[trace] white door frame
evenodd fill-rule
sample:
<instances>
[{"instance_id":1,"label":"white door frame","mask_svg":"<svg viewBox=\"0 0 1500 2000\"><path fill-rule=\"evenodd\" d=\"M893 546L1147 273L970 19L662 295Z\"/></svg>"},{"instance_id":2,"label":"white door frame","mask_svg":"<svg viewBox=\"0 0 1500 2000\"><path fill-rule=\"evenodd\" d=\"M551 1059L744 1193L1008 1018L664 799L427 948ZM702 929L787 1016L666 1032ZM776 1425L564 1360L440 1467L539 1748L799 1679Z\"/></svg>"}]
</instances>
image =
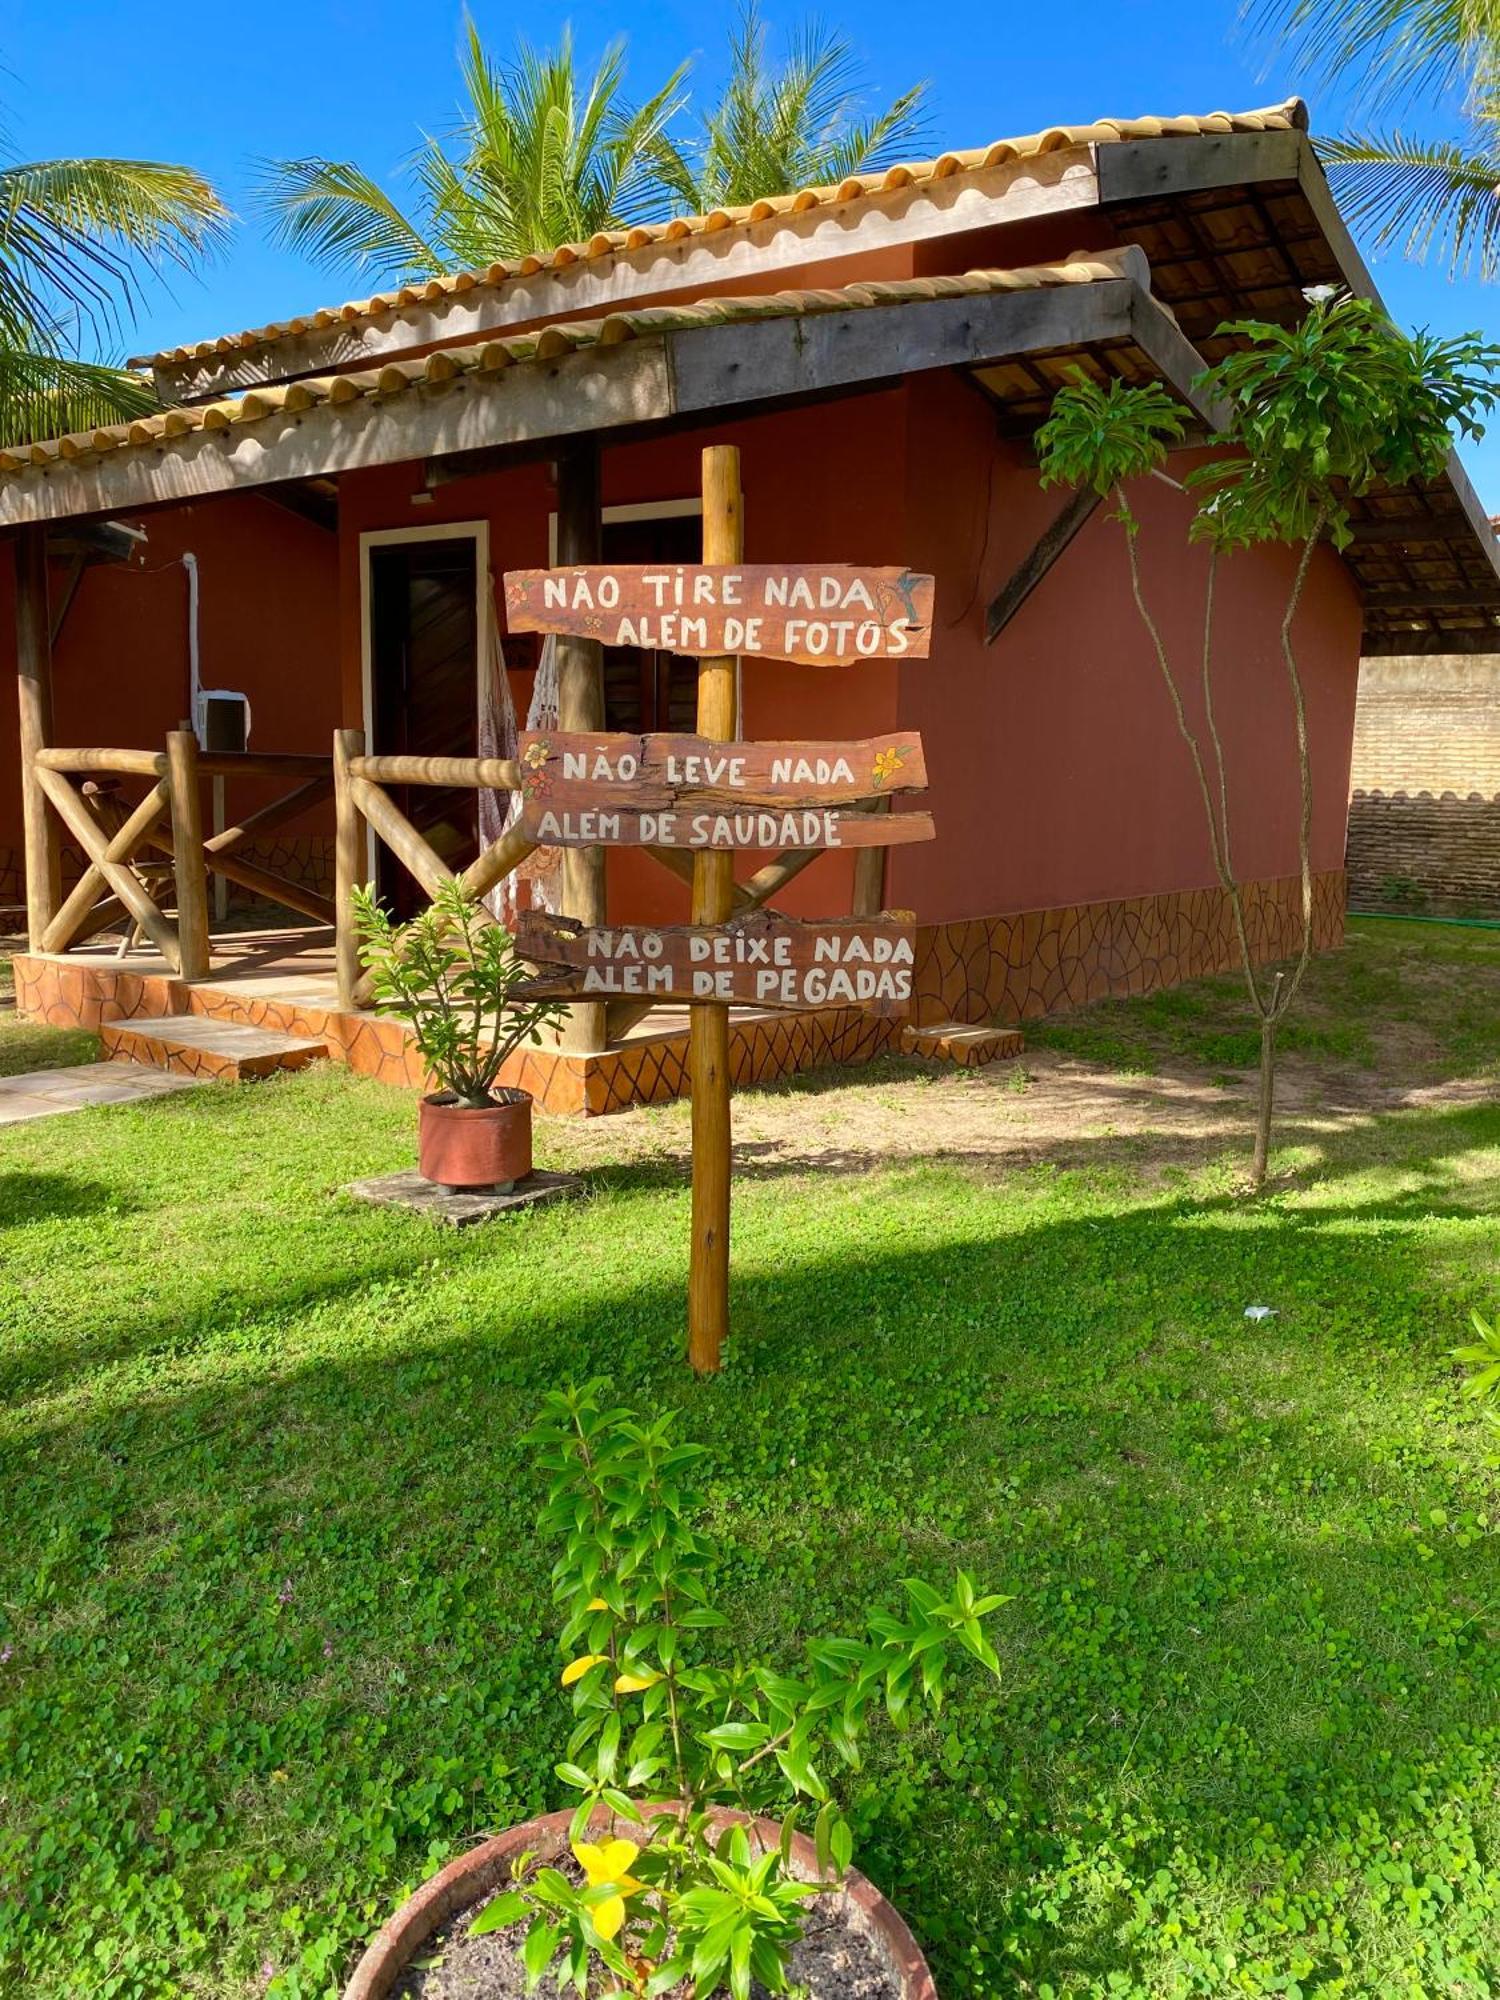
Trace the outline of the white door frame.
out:
<instances>
[{"instance_id":1,"label":"white door frame","mask_svg":"<svg viewBox=\"0 0 1500 2000\"><path fill-rule=\"evenodd\" d=\"M492 585L490 569L490 522L482 518L463 522L426 524L360 532L359 541L359 574L361 642L361 714L366 746L373 753L373 661L370 551L375 547L406 543L468 539L474 543L476 582L476 651L474 685L474 706L477 747L481 708L482 674L492 612ZM376 836L367 825L366 834L368 879L375 880Z\"/></svg>"}]
</instances>

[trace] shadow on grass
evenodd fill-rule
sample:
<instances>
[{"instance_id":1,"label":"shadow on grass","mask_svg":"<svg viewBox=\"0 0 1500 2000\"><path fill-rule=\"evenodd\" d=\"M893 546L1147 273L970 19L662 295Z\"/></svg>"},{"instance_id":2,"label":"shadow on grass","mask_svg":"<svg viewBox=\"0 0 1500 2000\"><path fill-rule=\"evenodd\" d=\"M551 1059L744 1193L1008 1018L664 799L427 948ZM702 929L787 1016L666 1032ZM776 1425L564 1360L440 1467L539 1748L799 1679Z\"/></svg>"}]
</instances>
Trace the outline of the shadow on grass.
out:
<instances>
[{"instance_id":1,"label":"shadow on grass","mask_svg":"<svg viewBox=\"0 0 1500 2000\"><path fill-rule=\"evenodd\" d=\"M43 1171L19 1173L0 1173L0 1228L22 1227L42 1222L79 1219L104 1214L129 1214L139 1206L130 1194L114 1184L80 1175Z\"/></svg>"},{"instance_id":2,"label":"shadow on grass","mask_svg":"<svg viewBox=\"0 0 1500 2000\"><path fill-rule=\"evenodd\" d=\"M880 1735L854 1791L863 1862L932 1946L943 1992L1069 1991L1145 1963L1165 1876L1181 1901L1248 1912L1329 1875L1355 1879L1333 1901L1372 1926L1363 1888L1397 1851L1417 1874L1455 1865L1500 1702L1494 1537L1459 1545L1425 1523L1433 1500L1456 1522L1466 1505L1451 1451L1409 1469L1400 1452L1439 1390L1433 1290L1456 1319L1472 1278L1434 1277L1407 1226L1493 1207L1500 1166L1465 1159L1500 1146L1500 1111L1421 1111L1342 1134L1309 1206L1158 1199L1115 1209L1000 1205L945 1153L908 1161L916 1220L889 1198L864 1231L757 1233L776 1191L748 1189L727 1374L696 1384L682 1370L682 1282L636 1194L684 1182L674 1159L594 1172L609 1201L453 1239L424 1224L347 1214L349 1269L297 1274L268 1254L285 1214L266 1218L267 1261L185 1311L108 1299L82 1335L34 1343L3 1396L100 1382L96 1399L48 1407L10 1449L5 1599L43 1628L5 1722L27 1749L7 1811L142 1879L149 1910L213 1930L217 1896L206 1852L317 1843L317 1877L284 1893L310 1909L341 1869L384 1904L442 1842L558 1799L552 1768L564 1742L535 1478L518 1438L547 1388L604 1371L642 1408L678 1405L713 1455L712 1516L729 1544L721 1590L746 1641L789 1663L804 1632L846 1627L908 1575L968 1566L1017 1600L1000 1618L1004 1690L965 1676L941 1729ZM98 1937L98 1882L84 1874L37 1921ZM1276 1912L1255 1947L1283 1972L1304 1934ZM351 1948L365 1923L343 1904L327 1918ZM1373 1165L1400 1176L1383 1192L1343 1185ZM1273 1302L1282 1317L1253 1330L1241 1318L1251 1299ZM213 1260L211 1225L172 1254ZM230 1329L232 1373L200 1355ZM629 1247L619 1264L594 1256L606 1229ZM160 1355L159 1380L109 1369ZM1127 1158L1113 1142L1092 1143L1091 1164ZM167 1801L180 1823L144 1838Z\"/></svg>"}]
</instances>

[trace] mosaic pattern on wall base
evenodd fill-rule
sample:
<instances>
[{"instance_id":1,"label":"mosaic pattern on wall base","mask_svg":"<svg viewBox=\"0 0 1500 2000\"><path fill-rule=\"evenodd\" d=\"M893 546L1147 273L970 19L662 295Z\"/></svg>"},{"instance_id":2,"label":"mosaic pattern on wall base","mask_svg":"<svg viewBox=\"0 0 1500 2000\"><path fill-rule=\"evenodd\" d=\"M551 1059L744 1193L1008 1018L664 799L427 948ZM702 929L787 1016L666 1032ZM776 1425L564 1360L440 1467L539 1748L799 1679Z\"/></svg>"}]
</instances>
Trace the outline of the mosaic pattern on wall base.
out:
<instances>
[{"instance_id":1,"label":"mosaic pattern on wall base","mask_svg":"<svg viewBox=\"0 0 1500 2000\"><path fill-rule=\"evenodd\" d=\"M851 1009L742 1017L732 1021L730 1056L734 1083L741 1088L829 1064L857 1065L895 1048L973 1065L1019 1053L1021 1037L1004 1029L975 1038L961 1028L1030 1019L1103 996L1138 993L1232 966L1236 950L1226 899L1218 892L1194 892L923 928L919 938L913 1022L871 1019ZM145 974L99 960L21 955L14 960L18 1013L31 1020L98 1033L105 1024L191 1013L323 1042L356 1072L416 1091L426 1081L406 1030L395 1020L205 983L190 986L168 974ZM687 1033L685 1024L592 1056L528 1049L508 1064L503 1081L530 1091L546 1113L594 1115L673 1099L687 1093ZM1262 958L1287 955L1298 942L1298 884L1292 878L1249 887L1251 939ZM1335 870L1315 882L1315 938L1320 949L1342 940L1344 877Z\"/></svg>"},{"instance_id":2,"label":"mosaic pattern on wall base","mask_svg":"<svg viewBox=\"0 0 1500 2000\"><path fill-rule=\"evenodd\" d=\"M1229 900L1221 889L1205 889L948 923L919 930L913 1020L919 1026L945 1020L971 1023L1020 1022L1103 998L1138 994L1230 968L1239 962ZM1300 947L1300 883L1294 876L1245 885L1248 930L1258 963L1289 955ZM1346 879L1340 869L1314 878L1314 932L1316 948L1328 949L1342 942Z\"/></svg>"}]
</instances>

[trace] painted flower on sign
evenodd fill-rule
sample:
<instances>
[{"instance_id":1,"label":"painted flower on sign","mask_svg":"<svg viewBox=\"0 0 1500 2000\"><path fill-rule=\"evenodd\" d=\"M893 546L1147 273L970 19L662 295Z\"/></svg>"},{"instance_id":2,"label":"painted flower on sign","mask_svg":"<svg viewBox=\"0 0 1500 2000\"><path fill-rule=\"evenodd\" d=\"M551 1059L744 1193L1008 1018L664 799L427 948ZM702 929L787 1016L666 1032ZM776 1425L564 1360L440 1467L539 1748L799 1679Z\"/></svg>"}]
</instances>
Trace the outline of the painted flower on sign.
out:
<instances>
[{"instance_id":1,"label":"painted flower on sign","mask_svg":"<svg viewBox=\"0 0 1500 2000\"><path fill-rule=\"evenodd\" d=\"M904 748L888 747L877 753L873 763L873 780L878 784L884 784L897 775L908 753Z\"/></svg>"},{"instance_id":2,"label":"painted flower on sign","mask_svg":"<svg viewBox=\"0 0 1500 2000\"><path fill-rule=\"evenodd\" d=\"M527 746L523 754L522 760L531 770L540 770L545 764L550 754L550 745L546 739L538 739Z\"/></svg>"}]
</instances>

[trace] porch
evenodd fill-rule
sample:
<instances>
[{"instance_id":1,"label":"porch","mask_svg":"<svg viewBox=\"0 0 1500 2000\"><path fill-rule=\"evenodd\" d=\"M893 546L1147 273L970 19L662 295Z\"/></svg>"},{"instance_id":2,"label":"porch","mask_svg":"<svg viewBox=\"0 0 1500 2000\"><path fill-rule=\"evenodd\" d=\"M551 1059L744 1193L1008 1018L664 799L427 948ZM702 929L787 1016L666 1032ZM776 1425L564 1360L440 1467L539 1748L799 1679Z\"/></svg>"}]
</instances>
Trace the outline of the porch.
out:
<instances>
[{"instance_id":1,"label":"porch","mask_svg":"<svg viewBox=\"0 0 1500 2000\"><path fill-rule=\"evenodd\" d=\"M505 759L431 759L365 756L359 731L339 731L328 759L300 754L201 753L192 731L171 731L164 750L45 747L32 753L27 772L46 806L33 823L42 849L32 882L60 881L64 836L71 836L83 865L70 889L29 912L36 947L14 959L17 1007L29 1019L99 1034L105 1054L196 1073L241 1074L237 1050L252 1030L269 1069L326 1056L387 1082L417 1090L427 1079L405 1024L371 1011L368 979L360 971L350 892L379 853L395 861L419 893L431 896L451 871L392 796L391 787L518 788L519 768ZM687 1009L636 1001L578 1006L556 1042L513 1057L503 1080L529 1090L546 1112L592 1115L681 1096L687 1085ZM810 1012L736 1008L731 1014L731 1059L737 1084L766 1081L826 1063L861 1062L901 1041L901 1025L842 1007ZM333 897L243 856L291 818L333 795L336 892ZM244 779L292 781L279 797L204 837L201 798L206 781L226 787ZM482 898L528 857L533 847L516 826L491 843L461 874L471 894ZM214 927L211 883L214 877L309 921ZM808 850L779 857L735 890L739 909L758 908L817 858ZM855 900L877 903L880 879L865 857ZM675 875L685 857L660 849L656 858ZM216 1043L210 1022L230 1031Z\"/></svg>"},{"instance_id":2,"label":"porch","mask_svg":"<svg viewBox=\"0 0 1500 2000\"><path fill-rule=\"evenodd\" d=\"M28 1018L54 1026L83 1028L100 1036L105 1055L156 1062L175 1023L219 1023L317 1045L317 1053L396 1086L418 1089L425 1079L404 1024L367 1011L338 1005L334 934L327 927L291 925L218 934L213 938L213 970L202 980L186 982L161 953L148 947L119 955L113 938L96 939L68 953L23 953L14 960L17 1006ZM531 1091L542 1110L559 1115L600 1115L632 1105L665 1102L685 1094L687 1077L687 1009L656 1005L601 1051L574 1054L555 1046L525 1052L506 1079ZM737 1086L770 1081L826 1064L861 1062L892 1047L901 1026L840 1008L801 1015L736 1007L731 1012L731 1060Z\"/></svg>"}]
</instances>

